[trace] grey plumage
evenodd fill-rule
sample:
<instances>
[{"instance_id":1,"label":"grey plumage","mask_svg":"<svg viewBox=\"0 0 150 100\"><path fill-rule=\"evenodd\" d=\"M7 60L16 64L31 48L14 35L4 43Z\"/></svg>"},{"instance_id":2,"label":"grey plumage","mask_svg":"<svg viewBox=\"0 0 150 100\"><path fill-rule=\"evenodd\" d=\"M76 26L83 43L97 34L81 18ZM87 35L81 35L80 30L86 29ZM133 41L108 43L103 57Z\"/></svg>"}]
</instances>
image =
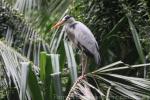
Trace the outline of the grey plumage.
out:
<instances>
[{"instance_id":1,"label":"grey plumage","mask_svg":"<svg viewBox=\"0 0 150 100\"><path fill-rule=\"evenodd\" d=\"M65 29L67 34L69 38L75 45L86 53L86 54L94 57L96 64L98 64L99 66L100 62L100 55L98 51L99 51L99 47L96 40L94 36L88 27L86 26L82 23L78 21L74 21L76 20L72 17L68 17L68 16L65 18L64 16L65 21L66 20L65 25Z\"/></svg>"}]
</instances>

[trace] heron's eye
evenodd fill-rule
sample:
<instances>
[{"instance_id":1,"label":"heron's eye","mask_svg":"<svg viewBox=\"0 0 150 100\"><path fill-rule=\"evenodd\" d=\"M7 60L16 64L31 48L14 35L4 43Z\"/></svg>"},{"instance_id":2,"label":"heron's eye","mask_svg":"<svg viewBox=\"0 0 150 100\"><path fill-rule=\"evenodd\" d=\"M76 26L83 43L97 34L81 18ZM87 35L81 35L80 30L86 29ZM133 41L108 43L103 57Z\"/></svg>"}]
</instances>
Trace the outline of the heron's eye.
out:
<instances>
[{"instance_id":1,"label":"heron's eye","mask_svg":"<svg viewBox=\"0 0 150 100\"><path fill-rule=\"evenodd\" d=\"M66 15L65 20L67 20L72 16L67 16Z\"/></svg>"}]
</instances>

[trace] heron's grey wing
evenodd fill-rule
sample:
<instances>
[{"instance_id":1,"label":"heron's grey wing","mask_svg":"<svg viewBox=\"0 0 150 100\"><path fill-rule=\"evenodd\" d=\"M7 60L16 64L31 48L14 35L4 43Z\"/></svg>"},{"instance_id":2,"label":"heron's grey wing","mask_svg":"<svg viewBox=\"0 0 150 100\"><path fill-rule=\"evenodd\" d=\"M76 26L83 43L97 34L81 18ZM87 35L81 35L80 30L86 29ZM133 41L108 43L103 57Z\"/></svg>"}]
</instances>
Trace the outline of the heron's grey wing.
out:
<instances>
[{"instance_id":1,"label":"heron's grey wing","mask_svg":"<svg viewBox=\"0 0 150 100\"><path fill-rule=\"evenodd\" d=\"M93 53L93 55L95 58L97 65L100 61L98 60L100 60L100 56L98 50L99 48L96 40L94 36L88 27L83 24L84 23L78 22L78 25L77 23L74 29L73 30L74 35L75 33L75 38L78 43L84 47L84 49L87 49L92 55Z\"/></svg>"},{"instance_id":2,"label":"heron's grey wing","mask_svg":"<svg viewBox=\"0 0 150 100\"><path fill-rule=\"evenodd\" d=\"M96 40L94 36L90 30L90 29L80 22L78 22L78 23L74 29L75 38L76 38L79 43L91 52L96 52L93 50L97 50L99 48Z\"/></svg>"}]
</instances>

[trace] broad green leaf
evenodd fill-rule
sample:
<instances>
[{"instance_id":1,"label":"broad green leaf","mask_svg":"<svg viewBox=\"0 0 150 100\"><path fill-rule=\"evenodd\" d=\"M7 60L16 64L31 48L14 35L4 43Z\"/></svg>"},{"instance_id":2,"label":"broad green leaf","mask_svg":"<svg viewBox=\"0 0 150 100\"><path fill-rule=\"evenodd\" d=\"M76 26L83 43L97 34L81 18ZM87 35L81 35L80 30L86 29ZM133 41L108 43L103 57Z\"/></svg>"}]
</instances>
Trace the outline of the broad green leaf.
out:
<instances>
[{"instance_id":1,"label":"broad green leaf","mask_svg":"<svg viewBox=\"0 0 150 100\"><path fill-rule=\"evenodd\" d=\"M41 52L40 55L40 78L43 82L44 81L46 76L45 77L45 73L46 59L46 52Z\"/></svg>"},{"instance_id":2,"label":"broad green leaf","mask_svg":"<svg viewBox=\"0 0 150 100\"><path fill-rule=\"evenodd\" d=\"M44 100L39 86L37 78L35 74L32 70L31 63L29 69L28 83L28 87L29 87L32 100Z\"/></svg>"},{"instance_id":3,"label":"broad green leaf","mask_svg":"<svg viewBox=\"0 0 150 100\"><path fill-rule=\"evenodd\" d=\"M46 59L45 70L45 74L44 87L44 99L46 100L50 100L52 98L52 94L50 94L52 90L51 89L51 82L52 78L51 80L52 66L51 59L50 55L46 54Z\"/></svg>"},{"instance_id":4,"label":"broad green leaf","mask_svg":"<svg viewBox=\"0 0 150 100\"><path fill-rule=\"evenodd\" d=\"M134 42L140 58L140 60L142 63L146 63L145 57L144 54L143 49L141 45L139 36L137 31L133 23L129 17L130 16L127 16L130 28L131 32L133 36ZM144 68L144 79L146 77L147 73L146 74L147 70L146 72L146 65Z\"/></svg>"},{"instance_id":5,"label":"broad green leaf","mask_svg":"<svg viewBox=\"0 0 150 100\"><path fill-rule=\"evenodd\" d=\"M127 16L130 28L131 32L133 36L134 42L138 52L140 59L142 63L146 63L145 60L145 59L142 47L141 45L139 36L137 31L133 23L129 17L130 16Z\"/></svg>"},{"instance_id":6,"label":"broad green leaf","mask_svg":"<svg viewBox=\"0 0 150 100\"><path fill-rule=\"evenodd\" d=\"M60 45L58 49L57 53L60 54L60 69L62 72L62 68L63 69L66 62L66 57L64 45L63 40L61 40Z\"/></svg>"}]
</instances>

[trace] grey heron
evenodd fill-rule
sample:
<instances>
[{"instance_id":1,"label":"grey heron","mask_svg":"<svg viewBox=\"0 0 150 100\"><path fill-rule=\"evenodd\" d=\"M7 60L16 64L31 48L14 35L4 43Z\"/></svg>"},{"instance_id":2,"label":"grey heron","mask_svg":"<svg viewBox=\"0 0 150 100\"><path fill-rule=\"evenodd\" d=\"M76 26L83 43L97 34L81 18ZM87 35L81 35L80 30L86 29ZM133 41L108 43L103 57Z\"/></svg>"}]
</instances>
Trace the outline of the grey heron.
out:
<instances>
[{"instance_id":1,"label":"grey heron","mask_svg":"<svg viewBox=\"0 0 150 100\"><path fill-rule=\"evenodd\" d=\"M74 45L82 51L88 56L90 56L94 57L95 61L97 65L100 65L100 60L99 47L97 42L94 36L90 30L87 26L80 22L75 20L72 16L66 15L64 18L51 28L57 28L62 25L65 25L65 30L67 34L69 39L73 42ZM85 69L86 65L82 65L82 75L83 75L86 68Z\"/></svg>"}]
</instances>

